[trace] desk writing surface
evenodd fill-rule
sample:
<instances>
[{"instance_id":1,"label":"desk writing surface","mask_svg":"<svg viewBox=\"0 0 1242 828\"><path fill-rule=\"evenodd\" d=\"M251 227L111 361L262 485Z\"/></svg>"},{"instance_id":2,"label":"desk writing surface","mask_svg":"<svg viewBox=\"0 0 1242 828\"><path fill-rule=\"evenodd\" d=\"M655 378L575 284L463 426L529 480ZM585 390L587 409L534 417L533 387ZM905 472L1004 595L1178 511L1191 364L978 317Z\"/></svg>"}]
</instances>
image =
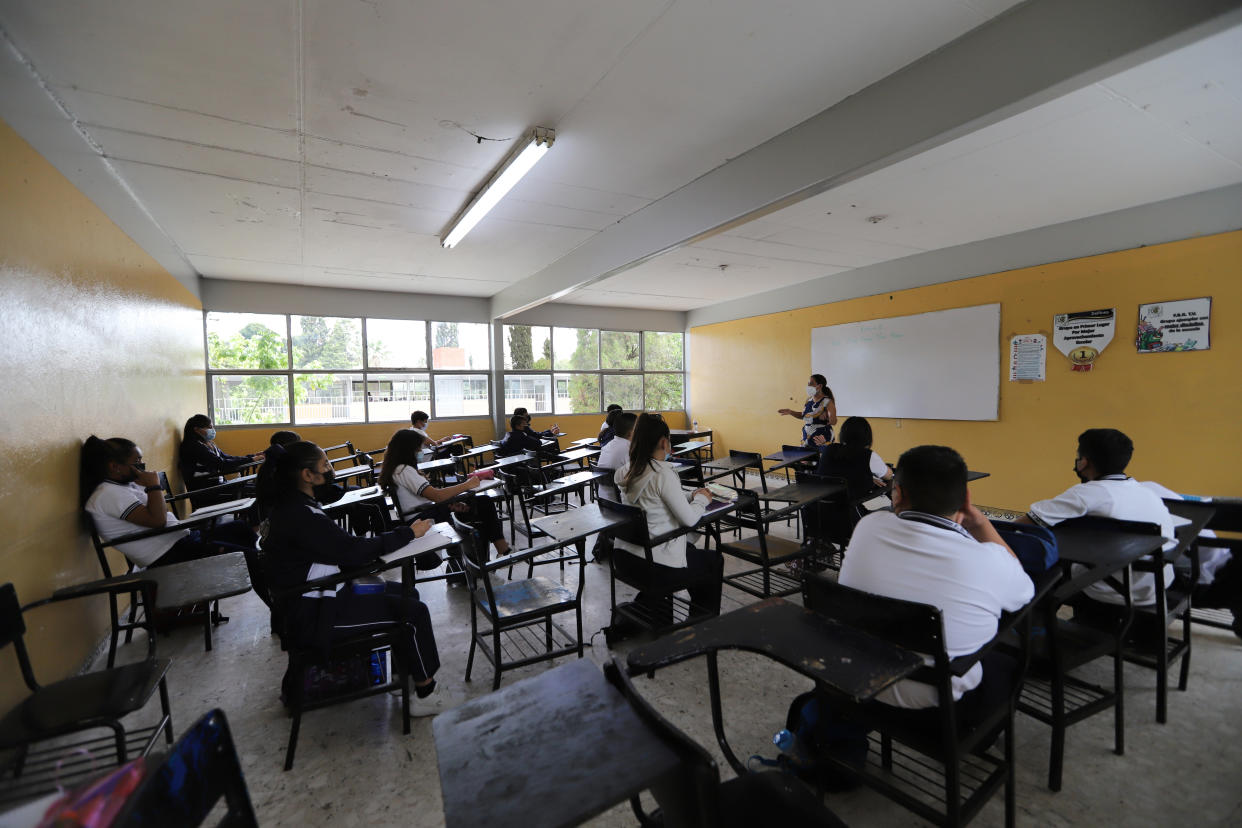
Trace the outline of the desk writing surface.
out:
<instances>
[{"instance_id":1,"label":"desk writing surface","mask_svg":"<svg viewBox=\"0 0 1242 828\"><path fill-rule=\"evenodd\" d=\"M683 629L630 651L627 661L631 672L641 672L667 666L712 650L731 649L750 651L766 656L857 701L865 701L922 666L922 658L915 653L780 598L770 598Z\"/></svg>"},{"instance_id":2,"label":"desk writing surface","mask_svg":"<svg viewBox=\"0 0 1242 828\"><path fill-rule=\"evenodd\" d=\"M445 469L451 467L455 464L455 458L445 458L441 459L426 461L417 464L418 471L430 471L438 469Z\"/></svg>"},{"instance_id":3,"label":"desk writing surface","mask_svg":"<svg viewBox=\"0 0 1242 828\"><path fill-rule=\"evenodd\" d=\"M489 466L485 467L490 469L501 468L520 463L527 463L532 460L532 456L527 454L519 454L496 458L494 462Z\"/></svg>"},{"instance_id":4,"label":"desk writing surface","mask_svg":"<svg viewBox=\"0 0 1242 828\"><path fill-rule=\"evenodd\" d=\"M588 660L578 660L515 683L437 716L432 722L447 828L498 828L515 825L537 825L548 828L577 825L640 792L680 764L677 755L652 733L622 694L609 683L598 666Z\"/></svg>"},{"instance_id":5,"label":"desk writing surface","mask_svg":"<svg viewBox=\"0 0 1242 828\"><path fill-rule=\"evenodd\" d=\"M331 503L321 505L322 510L326 513L370 500L378 500L385 496L379 486L372 486L348 491L339 499Z\"/></svg>"},{"instance_id":6,"label":"desk writing surface","mask_svg":"<svg viewBox=\"0 0 1242 828\"><path fill-rule=\"evenodd\" d=\"M579 448L573 450L561 453L559 457L564 460L569 461L579 460L600 455L601 449Z\"/></svg>"},{"instance_id":7,"label":"desk writing surface","mask_svg":"<svg viewBox=\"0 0 1242 828\"><path fill-rule=\"evenodd\" d=\"M157 586L155 600L158 609L176 608L242 594L250 590L251 586L244 553L237 551L162 567L148 568L137 574L143 579L155 581Z\"/></svg>"},{"instance_id":8,"label":"desk writing surface","mask_svg":"<svg viewBox=\"0 0 1242 828\"><path fill-rule=\"evenodd\" d=\"M599 437L589 437L572 441L571 445L580 447L584 447L598 442Z\"/></svg>"},{"instance_id":9,"label":"desk writing surface","mask_svg":"<svg viewBox=\"0 0 1242 828\"><path fill-rule=\"evenodd\" d=\"M583 506L533 521L532 525L543 531L557 542L567 542L584 538L592 534L627 523L627 518L610 513L602 513L596 501Z\"/></svg>"},{"instance_id":10,"label":"desk writing surface","mask_svg":"<svg viewBox=\"0 0 1242 828\"><path fill-rule=\"evenodd\" d=\"M197 508L185 520L181 521L182 525L201 522L216 517L224 516L249 509L255 501L254 497L237 499L223 503Z\"/></svg>"},{"instance_id":11,"label":"desk writing surface","mask_svg":"<svg viewBox=\"0 0 1242 828\"><path fill-rule=\"evenodd\" d=\"M387 563L394 563L427 552L437 552L461 542L461 538L449 523L444 522L434 524L422 537L416 538L406 545L392 552L382 555L381 559Z\"/></svg>"}]
</instances>

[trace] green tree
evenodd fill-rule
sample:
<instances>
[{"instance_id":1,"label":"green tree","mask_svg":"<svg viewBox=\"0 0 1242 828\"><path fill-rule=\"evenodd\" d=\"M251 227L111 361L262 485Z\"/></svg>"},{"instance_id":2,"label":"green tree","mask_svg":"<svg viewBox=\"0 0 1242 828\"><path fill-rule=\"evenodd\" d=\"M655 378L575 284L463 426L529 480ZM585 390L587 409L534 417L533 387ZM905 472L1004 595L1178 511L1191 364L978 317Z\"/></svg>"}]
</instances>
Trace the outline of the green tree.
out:
<instances>
[{"instance_id":1,"label":"green tree","mask_svg":"<svg viewBox=\"0 0 1242 828\"><path fill-rule=\"evenodd\" d=\"M212 387L215 394L216 420L220 425L280 422L287 418L288 391L285 376L253 375L245 377L241 382L215 382ZM236 334L224 340L214 332L208 334L208 364L214 369L280 370L288 367L283 336L261 324L252 322Z\"/></svg>"},{"instance_id":2,"label":"green tree","mask_svg":"<svg viewBox=\"0 0 1242 828\"><path fill-rule=\"evenodd\" d=\"M552 367L552 345L550 337L544 340L542 351L542 355L539 359L534 361L532 368L539 370L546 370Z\"/></svg>"},{"instance_id":3,"label":"green tree","mask_svg":"<svg viewBox=\"0 0 1242 828\"><path fill-rule=\"evenodd\" d=\"M330 328L325 317L301 317L301 333L293 337L294 368L317 370L352 369L361 367L361 337L358 319L335 319Z\"/></svg>"},{"instance_id":4,"label":"green tree","mask_svg":"<svg viewBox=\"0 0 1242 828\"><path fill-rule=\"evenodd\" d=\"M508 326L508 340L511 369L530 369L534 367L531 327L523 325Z\"/></svg>"},{"instance_id":5,"label":"green tree","mask_svg":"<svg viewBox=\"0 0 1242 828\"><path fill-rule=\"evenodd\" d=\"M600 411L599 378L598 374L575 374L571 376L569 391L570 395L571 413L588 413ZM599 346L598 331L593 329L577 329L575 349L570 358L568 367L572 370L596 370L599 365Z\"/></svg>"}]
</instances>

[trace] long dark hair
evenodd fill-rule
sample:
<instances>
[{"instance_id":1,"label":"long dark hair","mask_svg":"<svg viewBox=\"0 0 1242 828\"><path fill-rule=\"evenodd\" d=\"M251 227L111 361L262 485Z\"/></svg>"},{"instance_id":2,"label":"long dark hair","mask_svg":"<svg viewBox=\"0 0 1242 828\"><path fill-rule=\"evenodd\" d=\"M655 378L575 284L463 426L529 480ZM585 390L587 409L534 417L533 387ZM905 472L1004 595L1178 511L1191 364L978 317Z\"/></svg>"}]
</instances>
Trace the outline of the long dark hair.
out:
<instances>
[{"instance_id":1,"label":"long dark hair","mask_svg":"<svg viewBox=\"0 0 1242 828\"><path fill-rule=\"evenodd\" d=\"M623 487L627 489L649 468L653 466L653 455L661 439L670 437L670 429L660 414L652 413L642 413L638 417L633 431L629 453L629 469L622 483Z\"/></svg>"},{"instance_id":2,"label":"long dark hair","mask_svg":"<svg viewBox=\"0 0 1242 828\"><path fill-rule=\"evenodd\" d=\"M105 440L92 435L85 440L82 448L80 466L80 502L83 506L96 487L108 477L108 467L111 462L125 463L136 447L135 443L127 438L113 437Z\"/></svg>"},{"instance_id":3,"label":"long dark hair","mask_svg":"<svg viewBox=\"0 0 1242 828\"><path fill-rule=\"evenodd\" d=\"M409 429L400 429L391 437L384 455L384 461L379 480L380 489L386 491L392 486L394 476L399 466L406 465L416 468L418 455L425 441L424 437L419 433Z\"/></svg>"},{"instance_id":4,"label":"long dark hair","mask_svg":"<svg viewBox=\"0 0 1242 828\"><path fill-rule=\"evenodd\" d=\"M847 419L840 429L839 437L841 442L853 448L863 448L870 449L873 442L873 432L868 420L860 416L854 416Z\"/></svg>"},{"instance_id":5,"label":"long dark hair","mask_svg":"<svg viewBox=\"0 0 1242 828\"><path fill-rule=\"evenodd\" d=\"M205 439L195 432L195 428L203 428L211 425L211 420L206 414L197 414L190 417L186 422L183 429L183 441L196 440L202 440Z\"/></svg>"},{"instance_id":6,"label":"long dark hair","mask_svg":"<svg viewBox=\"0 0 1242 828\"><path fill-rule=\"evenodd\" d=\"M305 441L297 441L284 446L283 451L273 458L264 463L264 469L272 468L256 477L256 495L262 510L270 509L283 500L299 492L300 470L314 468L323 454L322 449L313 442Z\"/></svg>"}]
</instances>

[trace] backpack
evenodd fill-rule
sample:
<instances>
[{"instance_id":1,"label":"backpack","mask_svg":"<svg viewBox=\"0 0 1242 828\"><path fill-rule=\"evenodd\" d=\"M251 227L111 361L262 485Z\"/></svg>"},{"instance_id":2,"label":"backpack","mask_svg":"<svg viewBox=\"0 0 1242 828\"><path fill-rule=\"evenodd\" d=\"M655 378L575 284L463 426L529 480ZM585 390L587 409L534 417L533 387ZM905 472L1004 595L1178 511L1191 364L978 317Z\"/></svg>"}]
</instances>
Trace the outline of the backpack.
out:
<instances>
[{"instance_id":1,"label":"backpack","mask_svg":"<svg viewBox=\"0 0 1242 828\"><path fill-rule=\"evenodd\" d=\"M1000 521L992 521L994 525L1003 539L1016 554L1024 570L1033 578L1044 573L1058 562L1059 557L1055 535L1048 529L1041 526Z\"/></svg>"},{"instance_id":2,"label":"backpack","mask_svg":"<svg viewBox=\"0 0 1242 828\"><path fill-rule=\"evenodd\" d=\"M810 691L797 696L791 703L786 716L786 730L793 734L794 743L788 752L782 752L775 763L778 767L792 772L810 785L826 791L840 791L852 789L858 783L825 761L828 756L860 769L865 765L868 748L867 729L859 723L845 719L831 709L829 700L822 692Z\"/></svg>"}]
</instances>

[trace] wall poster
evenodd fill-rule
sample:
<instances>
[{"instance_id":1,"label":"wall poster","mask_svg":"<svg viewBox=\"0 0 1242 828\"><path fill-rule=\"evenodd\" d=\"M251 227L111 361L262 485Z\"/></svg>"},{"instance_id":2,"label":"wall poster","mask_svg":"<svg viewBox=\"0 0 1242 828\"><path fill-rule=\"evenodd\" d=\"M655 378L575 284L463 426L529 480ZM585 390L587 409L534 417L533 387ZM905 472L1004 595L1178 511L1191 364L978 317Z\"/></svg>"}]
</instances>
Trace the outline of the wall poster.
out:
<instances>
[{"instance_id":1,"label":"wall poster","mask_svg":"<svg viewBox=\"0 0 1242 828\"><path fill-rule=\"evenodd\" d=\"M1116 315L1114 308L1058 314L1054 316L1054 346L1073 362L1072 371L1090 371L1095 361L1114 336Z\"/></svg>"},{"instance_id":2,"label":"wall poster","mask_svg":"<svg viewBox=\"0 0 1242 828\"><path fill-rule=\"evenodd\" d=\"M1009 381L1046 381L1046 337L1042 334L1024 334L1011 336Z\"/></svg>"},{"instance_id":3,"label":"wall poster","mask_svg":"<svg viewBox=\"0 0 1242 828\"><path fill-rule=\"evenodd\" d=\"M1175 352L1210 349L1209 333L1211 297L1145 304L1139 307L1136 348L1139 353Z\"/></svg>"}]
</instances>

